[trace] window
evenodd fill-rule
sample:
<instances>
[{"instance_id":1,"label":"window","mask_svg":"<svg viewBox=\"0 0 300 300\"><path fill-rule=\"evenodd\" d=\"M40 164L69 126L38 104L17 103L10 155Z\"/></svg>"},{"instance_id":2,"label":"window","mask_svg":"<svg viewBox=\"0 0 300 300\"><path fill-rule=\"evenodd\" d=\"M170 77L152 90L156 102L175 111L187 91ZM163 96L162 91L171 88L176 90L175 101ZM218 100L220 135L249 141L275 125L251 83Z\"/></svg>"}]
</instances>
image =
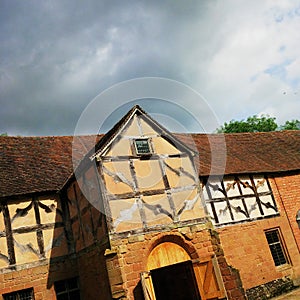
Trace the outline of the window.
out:
<instances>
[{"instance_id":1,"label":"window","mask_svg":"<svg viewBox=\"0 0 300 300\"><path fill-rule=\"evenodd\" d=\"M29 288L31 289L27 289L14 292L8 294L4 294L3 297L4 300L33 300L34 298L33 288Z\"/></svg>"},{"instance_id":2,"label":"window","mask_svg":"<svg viewBox=\"0 0 300 300\"><path fill-rule=\"evenodd\" d=\"M70 278L72 279L63 280L55 282L54 285L57 298L57 300L80 300L80 292L78 284L78 279L76 278Z\"/></svg>"},{"instance_id":3,"label":"window","mask_svg":"<svg viewBox=\"0 0 300 300\"><path fill-rule=\"evenodd\" d=\"M270 250L276 267L277 266L283 265L288 263L288 261L286 253L281 240L279 229L276 229L265 232L265 233Z\"/></svg>"},{"instance_id":4,"label":"window","mask_svg":"<svg viewBox=\"0 0 300 300\"><path fill-rule=\"evenodd\" d=\"M149 139L137 139L133 141L135 142L134 143L137 156L138 155L150 155L152 153L149 141Z\"/></svg>"}]
</instances>

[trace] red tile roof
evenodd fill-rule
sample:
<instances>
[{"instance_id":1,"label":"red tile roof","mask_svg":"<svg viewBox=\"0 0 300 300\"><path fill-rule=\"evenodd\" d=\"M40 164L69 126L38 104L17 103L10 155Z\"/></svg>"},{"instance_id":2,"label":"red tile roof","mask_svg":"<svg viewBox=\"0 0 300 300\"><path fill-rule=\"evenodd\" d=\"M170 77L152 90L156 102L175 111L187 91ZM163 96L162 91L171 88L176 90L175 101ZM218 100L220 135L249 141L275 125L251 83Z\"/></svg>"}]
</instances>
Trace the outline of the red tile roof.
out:
<instances>
[{"instance_id":1,"label":"red tile roof","mask_svg":"<svg viewBox=\"0 0 300 300\"><path fill-rule=\"evenodd\" d=\"M300 170L300 130L296 131L263 132L253 133L241 133L220 135L216 134L205 135L193 134L192 136L199 152L200 162L200 175L216 174L222 172L222 166L225 152L226 166L224 174L267 173L273 173ZM213 162L213 168L211 165Z\"/></svg>"},{"instance_id":2,"label":"red tile roof","mask_svg":"<svg viewBox=\"0 0 300 300\"><path fill-rule=\"evenodd\" d=\"M73 136L39 137L10 137L0 136L0 197L48 191L58 191L69 176L73 172L72 163L72 146ZM95 141L96 136L84 136L80 138L81 143L76 143L76 150L74 147L74 155L75 163L90 149Z\"/></svg>"},{"instance_id":3,"label":"red tile roof","mask_svg":"<svg viewBox=\"0 0 300 300\"><path fill-rule=\"evenodd\" d=\"M211 174L263 173L273 173L300 170L300 131L282 131L278 132L259 133L217 134L193 134L189 135L183 134L173 134L191 148L196 147L199 153L199 175L204 176ZM72 156L72 136L58 136L56 137L0 137L0 197L48 191L58 191L66 181L73 171ZM74 149L75 164L91 149L102 136L82 136Z\"/></svg>"}]
</instances>

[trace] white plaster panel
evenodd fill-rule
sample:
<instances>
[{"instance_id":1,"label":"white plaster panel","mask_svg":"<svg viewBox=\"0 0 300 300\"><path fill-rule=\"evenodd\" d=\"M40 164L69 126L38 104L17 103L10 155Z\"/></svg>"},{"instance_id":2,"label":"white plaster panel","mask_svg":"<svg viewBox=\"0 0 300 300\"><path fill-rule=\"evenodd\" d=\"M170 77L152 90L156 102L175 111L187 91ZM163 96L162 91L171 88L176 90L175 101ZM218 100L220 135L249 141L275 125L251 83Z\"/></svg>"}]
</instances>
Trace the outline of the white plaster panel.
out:
<instances>
[{"instance_id":1,"label":"white plaster panel","mask_svg":"<svg viewBox=\"0 0 300 300\"><path fill-rule=\"evenodd\" d=\"M2 237L1 239L0 237L0 268L3 268L8 266L8 253L7 246L6 237Z\"/></svg>"},{"instance_id":2,"label":"white plaster panel","mask_svg":"<svg viewBox=\"0 0 300 300\"><path fill-rule=\"evenodd\" d=\"M22 211L22 210L31 205L32 200L30 198L28 201L24 200L21 202L13 202L8 204L9 214L10 212L11 224L13 229L26 226L32 226L36 225L36 219L34 210L34 206L32 203L32 206L26 211Z\"/></svg>"},{"instance_id":3,"label":"white plaster panel","mask_svg":"<svg viewBox=\"0 0 300 300\"><path fill-rule=\"evenodd\" d=\"M146 217L147 226L152 226L171 223L173 221L171 217L172 216L172 212L167 196L164 194L160 195L148 196L143 196L144 206L143 204Z\"/></svg>"},{"instance_id":4,"label":"white plaster panel","mask_svg":"<svg viewBox=\"0 0 300 300\"><path fill-rule=\"evenodd\" d=\"M225 179L224 180L224 184L227 194L228 197L235 197L240 195L239 188L238 189L238 184L235 179L234 177L229 177Z\"/></svg>"},{"instance_id":5,"label":"white plaster panel","mask_svg":"<svg viewBox=\"0 0 300 300\"><path fill-rule=\"evenodd\" d=\"M134 165L139 189L142 191L158 189L164 189L164 183L162 177L162 172L159 163L159 161L155 160L136 160L135 162L134 160Z\"/></svg>"},{"instance_id":6,"label":"white plaster panel","mask_svg":"<svg viewBox=\"0 0 300 300\"><path fill-rule=\"evenodd\" d=\"M261 216L261 214L259 210L259 206L258 205L255 197L250 197L252 198L247 198L245 199L247 206L248 212L250 216L250 218L257 218Z\"/></svg>"},{"instance_id":7,"label":"white plaster panel","mask_svg":"<svg viewBox=\"0 0 300 300\"><path fill-rule=\"evenodd\" d=\"M219 221L219 223L227 223L232 222L232 221L229 210L225 201L221 201L223 202L216 202L215 205L216 213L218 217Z\"/></svg>"},{"instance_id":8,"label":"white plaster panel","mask_svg":"<svg viewBox=\"0 0 300 300\"><path fill-rule=\"evenodd\" d=\"M142 223L139 211L138 204L138 200L134 199L128 199L124 200L116 200L110 201L111 217L112 215L113 225L114 227L117 232L129 230L137 229L142 227Z\"/></svg>"}]
</instances>

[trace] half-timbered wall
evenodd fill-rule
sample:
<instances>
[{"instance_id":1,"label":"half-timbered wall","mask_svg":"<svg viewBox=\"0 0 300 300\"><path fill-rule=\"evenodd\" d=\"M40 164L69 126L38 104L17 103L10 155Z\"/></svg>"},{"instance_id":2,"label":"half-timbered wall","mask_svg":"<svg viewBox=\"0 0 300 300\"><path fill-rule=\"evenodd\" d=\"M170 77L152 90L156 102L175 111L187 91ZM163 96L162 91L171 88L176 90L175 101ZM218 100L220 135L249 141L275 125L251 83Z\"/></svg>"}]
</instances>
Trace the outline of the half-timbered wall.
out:
<instances>
[{"instance_id":1,"label":"half-timbered wall","mask_svg":"<svg viewBox=\"0 0 300 300\"><path fill-rule=\"evenodd\" d=\"M222 181L217 181L211 182L206 185L206 201L210 212L216 225L226 225L217 228L226 259L230 265L239 270L244 287L250 295L251 290L264 284L271 284L274 292L279 291L284 288L284 283L288 284L292 279L295 283L299 282L300 274L300 267L299 250L296 243L295 237L291 229L291 222L286 216L286 210L283 195L289 195L284 189L288 189L292 176L275 178L271 176L254 175L250 176L225 177ZM271 230L277 230L280 235L280 241L283 250L286 256L286 263L278 266L275 265L265 233ZM267 297L268 289L261 289L257 297ZM292 195L295 197L296 193Z\"/></svg>"},{"instance_id":2,"label":"half-timbered wall","mask_svg":"<svg viewBox=\"0 0 300 300\"><path fill-rule=\"evenodd\" d=\"M11 266L34 262L52 257L65 255L68 254L68 247L64 228L63 217L63 212L59 201L56 196L44 197L46 196L35 196L35 197L16 200L11 200L3 201L0 206L0 268L5 268Z\"/></svg>"},{"instance_id":3,"label":"half-timbered wall","mask_svg":"<svg viewBox=\"0 0 300 300\"><path fill-rule=\"evenodd\" d=\"M70 224L72 231L77 261L79 279L82 299L110 299L111 295L104 253L109 246L105 216L103 213L103 207L102 195L100 191L99 181L96 167L92 166L83 172L67 187L67 196L69 211Z\"/></svg>"},{"instance_id":4,"label":"half-timbered wall","mask_svg":"<svg viewBox=\"0 0 300 300\"><path fill-rule=\"evenodd\" d=\"M93 206L91 199L98 199L99 203L99 191L97 186L93 178L89 178L89 171L82 176L78 178L78 182L74 182L68 189L68 197L70 216L70 220L76 252L77 252L91 245L96 241L102 239L105 234L104 230L106 226L103 226L103 215L99 209Z\"/></svg>"},{"instance_id":5,"label":"half-timbered wall","mask_svg":"<svg viewBox=\"0 0 300 300\"><path fill-rule=\"evenodd\" d=\"M68 188L59 195L37 196L3 201L0 206L0 294L8 293L28 288L34 288L35 299L56 299L54 285L56 281L79 277L81 296L85 299L95 299L101 294L102 299L110 298L110 293L104 255L107 244L107 235L104 216L98 206L100 202L99 198L100 192L94 169L90 169L83 173L81 177L71 183Z\"/></svg>"},{"instance_id":6,"label":"half-timbered wall","mask_svg":"<svg viewBox=\"0 0 300 300\"><path fill-rule=\"evenodd\" d=\"M240 176L213 177L206 181L204 181L203 194L213 223L217 225L221 225L239 222L246 221L278 215L278 211L276 203L274 199L270 185L267 177L262 175L242 175Z\"/></svg>"},{"instance_id":7,"label":"half-timbered wall","mask_svg":"<svg viewBox=\"0 0 300 300\"><path fill-rule=\"evenodd\" d=\"M169 137L150 124L142 115L135 115L106 150L105 153L96 157L99 164L99 171L101 175L108 203L107 214L111 219L110 229L114 232L121 232L152 227L175 222L203 218L205 214L200 199L198 176L196 174L190 153L184 147L180 147ZM142 139L148 141L151 155L139 155L136 151L135 140Z\"/></svg>"}]
</instances>

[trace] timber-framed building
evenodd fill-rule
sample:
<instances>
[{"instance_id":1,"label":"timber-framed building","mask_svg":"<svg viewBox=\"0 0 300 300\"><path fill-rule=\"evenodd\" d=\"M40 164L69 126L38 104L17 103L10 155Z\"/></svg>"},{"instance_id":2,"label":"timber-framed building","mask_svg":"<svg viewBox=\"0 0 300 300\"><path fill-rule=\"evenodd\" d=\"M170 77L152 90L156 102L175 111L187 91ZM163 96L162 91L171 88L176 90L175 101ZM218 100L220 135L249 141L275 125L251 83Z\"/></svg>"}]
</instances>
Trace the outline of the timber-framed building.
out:
<instances>
[{"instance_id":1,"label":"timber-framed building","mask_svg":"<svg viewBox=\"0 0 300 300\"><path fill-rule=\"evenodd\" d=\"M37 300L84 299L186 300L241 299L266 299L300 285L300 131L230 134L172 134L136 105L105 135L86 136L28 137L0 137L0 299L33 299Z\"/></svg>"}]
</instances>

